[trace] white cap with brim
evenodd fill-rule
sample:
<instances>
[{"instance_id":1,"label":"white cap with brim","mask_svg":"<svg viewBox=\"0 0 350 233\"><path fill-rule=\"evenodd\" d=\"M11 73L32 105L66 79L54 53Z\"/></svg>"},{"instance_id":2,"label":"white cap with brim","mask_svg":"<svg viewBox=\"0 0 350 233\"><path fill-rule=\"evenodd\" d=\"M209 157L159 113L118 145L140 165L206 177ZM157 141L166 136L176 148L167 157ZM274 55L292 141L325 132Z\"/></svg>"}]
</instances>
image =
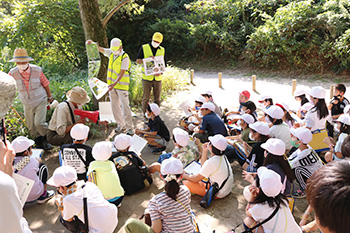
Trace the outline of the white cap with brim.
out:
<instances>
[{"instance_id":1,"label":"white cap with brim","mask_svg":"<svg viewBox=\"0 0 350 233\"><path fill-rule=\"evenodd\" d=\"M349 126L350 124L350 116L348 114L344 114L340 116L334 121L339 122Z\"/></svg>"},{"instance_id":2,"label":"white cap with brim","mask_svg":"<svg viewBox=\"0 0 350 233\"><path fill-rule=\"evenodd\" d=\"M281 139L273 138L269 138L265 143L261 144L261 147L266 150L270 153L277 156L281 156L285 154L285 144Z\"/></svg>"},{"instance_id":3,"label":"white cap with brim","mask_svg":"<svg viewBox=\"0 0 350 233\"><path fill-rule=\"evenodd\" d=\"M291 134L300 140L303 144L307 144L311 142L313 138L313 136L311 132L308 128L302 127L298 127L300 128L291 128L290 130Z\"/></svg>"},{"instance_id":4,"label":"white cap with brim","mask_svg":"<svg viewBox=\"0 0 350 233\"><path fill-rule=\"evenodd\" d=\"M258 121L252 124L249 124L249 128L253 130L262 135L268 135L269 133L269 127L267 123L265 122L260 122Z\"/></svg>"},{"instance_id":5,"label":"white cap with brim","mask_svg":"<svg viewBox=\"0 0 350 233\"><path fill-rule=\"evenodd\" d=\"M281 178L279 174L265 167L259 167L257 171L260 182L260 187L264 194L269 197L274 197L278 196L281 192L283 187L283 185L281 182Z\"/></svg>"},{"instance_id":6,"label":"white cap with brim","mask_svg":"<svg viewBox=\"0 0 350 233\"><path fill-rule=\"evenodd\" d=\"M267 99L271 99L273 98L269 95L262 95L259 100L259 102L265 101Z\"/></svg>"},{"instance_id":7,"label":"white cap with brim","mask_svg":"<svg viewBox=\"0 0 350 233\"><path fill-rule=\"evenodd\" d=\"M174 128L173 131L173 133L176 143L183 147L187 146L190 140L190 136L189 136L188 132L187 132L184 130L180 128Z\"/></svg>"},{"instance_id":8,"label":"white cap with brim","mask_svg":"<svg viewBox=\"0 0 350 233\"><path fill-rule=\"evenodd\" d=\"M183 172L183 166L182 162L178 159L173 157L168 158L170 159L166 159L162 162L161 167L161 174L164 175L175 175L182 174Z\"/></svg>"},{"instance_id":9,"label":"white cap with brim","mask_svg":"<svg viewBox=\"0 0 350 233\"><path fill-rule=\"evenodd\" d=\"M294 91L294 97L299 97L297 96L305 95L305 91L302 89L298 89Z\"/></svg>"},{"instance_id":10,"label":"white cap with brim","mask_svg":"<svg viewBox=\"0 0 350 233\"><path fill-rule=\"evenodd\" d=\"M58 167L54 172L52 176L47 182L48 185L56 187L63 186L63 187L68 185L76 181L77 179L77 174L76 170L72 167L68 166L60 166L62 167Z\"/></svg>"},{"instance_id":11,"label":"white cap with brim","mask_svg":"<svg viewBox=\"0 0 350 233\"><path fill-rule=\"evenodd\" d=\"M208 95L212 96L212 91L208 90L204 91L200 94L203 95Z\"/></svg>"},{"instance_id":12,"label":"white cap with brim","mask_svg":"<svg viewBox=\"0 0 350 233\"><path fill-rule=\"evenodd\" d=\"M251 124L253 124L255 120L254 119L252 115L248 114L243 114L241 117L241 119L245 121L248 125Z\"/></svg>"},{"instance_id":13,"label":"white cap with brim","mask_svg":"<svg viewBox=\"0 0 350 233\"><path fill-rule=\"evenodd\" d=\"M326 90L323 87L319 86L315 86L317 87L313 87L310 91L309 89L308 94L314 98L321 99L325 99L326 94Z\"/></svg>"},{"instance_id":14,"label":"white cap with brim","mask_svg":"<svg viewBox=\"0 0 350 233\"><path fill-rule=\"evenodd\" d=\"M264 109L263 110L266 114L270 116L274 119L282 119L282 118L284 114L284 113L281 107L274 105Z\"/></svg>"},{"instance_id":15,"label":"white cap with brim","mask_svg":"<svg viewBox=\"0 0 350 233\"><path fill-rule=\"evenodd\" d=\"M19 136L13 140L11 144L16 154L18 153L25 152L29 147L34 145L35 142L34 141L23 136Z\"/></svg>"},{"instance_id":16,"label":"white cap with brim","mask_svg":"<svg viewBox=\"0 0 350 233\"><path fill-rule=\"evenodd\" d=\"M207 102L208 103L204 103L201 107L201 109L208 109L212 111L213 113L215 110L215 105L213 103Z\"/></svg>"},{"instance_id":17,"label":"white cap with brim","mask_svg":"<svg viewBox=\"0 0 350 233\"><path fill-rule=\"evenodd\" d=\"M155 116L158 116L160 114L160 110L159 106L155 103L151 103L150 105L149 103L152 112L153 112Z\"/></svg>"},{"instance_id":18,"label":"white cap with brim","mask_svg":"<svg viewBox=\"0 0 350 233\"><path fill-rule=\"evenodd\" d=\"M75 140L83 140L87 139L89 131L90 130L88 126L84 125L85 124L77 123L79 124L75 124L71 129L70 133L71 137Z\"/></svg>"},{"instance_id":19,"label":"white cap with brim","mask_svg":"<svg viewBox=\"0 0 350 233\"><path fill-rule=\"evenodd\" d=\"M109 159L112 153L112 143L107 141L101 141L103 142L98 142L93 146L92 150L92 154L94 159L100 161L105 161Z\"/></svg>"},{"instance_id":20,"label":"white cap with brim","mask_svg":"<svg viewBox=\"0 0 350 233\"><path fill-rule=\"evenodd\" d=\"M206 101L204 97L200 95L201 96L199 96L194 100L197 102L206 103Z\"/></svg>"},{"instance_id":21,"label":"white cap with brim","mask_svg":"<svg viewBox=\"0 0 350 233\"><path fill-rule=\"evenodd\" d=\"M124 134L120 134L116 136L114 140L114 144L117 150L124 150L131 146L132 142L133 142L133 138L131 136Z\"/></svg>"},{"instance_id":22,"label":"white cap with brim","mask_svg":"<svg viewBox=\"0 0 350 233\"><path fill-rule=\"evenodd\" d=\"M220 134L216 134L218 135L208 137L208 139L212 144L214 147L221 151L224 151L226 148L228 144L226 139L225 138L225 137Z\"/></svg>"}]
</instances>

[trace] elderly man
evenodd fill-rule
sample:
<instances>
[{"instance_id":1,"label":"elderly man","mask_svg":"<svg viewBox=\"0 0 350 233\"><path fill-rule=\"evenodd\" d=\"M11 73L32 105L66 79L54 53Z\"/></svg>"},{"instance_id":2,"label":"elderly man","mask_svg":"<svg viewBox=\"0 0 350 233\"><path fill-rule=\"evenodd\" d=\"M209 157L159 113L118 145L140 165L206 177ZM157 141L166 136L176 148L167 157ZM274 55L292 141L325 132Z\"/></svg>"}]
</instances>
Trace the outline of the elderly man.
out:
<instances>
[{"instance_id":1,"label":"elderly man","mask_svg":"<svg viewBox=\"0 0 350 233\"><path fill-rule=\"evenodd\" d=\"M82 87L76 86L66 93L67 101L59 103L53 113L52 117L49 124L49 131L47 135L47 139L51 144L56 146L60 146L64 144L69 144L73 143L73 139L70 135L70 131L73 126L78 123L85 123L87 119L83 118L81 120L80 116L74 115L74 109L81 109L83 105L89 102L90 98L87 93Z\"/></svg>"},{"instance_id":2,"label":"elderly man","mask_svg":"<svg viewBox=\"0 0 350 233\"><path fill-rule=\"evenodd\" d=\"M41 68L35 65L29 64L33 59L29 57L26 50L18 47L14 52L14 58L9 62L15 62L17 66L10 70L9 74L16 80L18 91L18 95L24 107L25 122L30 134L35 140L36 147L46 150L52 149L51 145L47 143L46 137L45 137L48 131L48 127L46 122L47 102L51 103L53 100L49 86L50 83L43 73Z\"/></svg>"},{"instance_id":3,"label":"elderly man","mask_svg":"<svg viewBox=\"0 0 350 233\"><path fill-rule=\"evenodd\" d=\"M162 79L162 74L151 75L147 76L144 73L142 83L143 87L142 110L145 114L147 105L149 101L151 90L153 88L154 101L159 107L161 102L160 97L161 97ZM159 45L163 42L163 36L160 32L155 32L150 43L142 45L138 53L137 60L135 61L139 64L142 64L144 58L159 56L163 56L166 63L165 54L165 48ZM143 72L144 72L144 68L142 68Z\"/></svg>"}]
</instances>

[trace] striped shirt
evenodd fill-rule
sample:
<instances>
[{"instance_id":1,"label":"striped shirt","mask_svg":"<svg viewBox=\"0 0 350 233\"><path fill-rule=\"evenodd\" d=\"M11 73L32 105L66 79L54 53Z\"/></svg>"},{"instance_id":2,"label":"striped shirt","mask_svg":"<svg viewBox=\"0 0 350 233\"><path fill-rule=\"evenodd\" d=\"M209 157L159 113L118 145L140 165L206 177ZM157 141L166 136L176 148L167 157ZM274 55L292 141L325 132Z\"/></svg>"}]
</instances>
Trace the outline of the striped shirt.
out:
<instances>
[{"instance_id":1,"label":"striped shirt","mask_svg":"<svg viewBox=\"0 0 350 233\"><path fill-rule=\"evenodd\" d=\"M29 92L29 86L30 72L30 68L26 69L28 70L23 71L19 69L18 69L22 77L23 84L25 85L27 92ZM43 87L45 87L49 86L50 82L49 81L43 73L41 70L40 79L41 83ZM7 74L11 75L10 72Z\"/></svg>"},{"instance_id":2,"label":"striped shirt","mask_svg":"<svg viewBox=\"0 0 350 233\"><path fill-rule=\"evenodd\" d=\"M181 185L177 198L178 201L176 201L171 198L164 192L159 194L154 197L149 201L148 208L152 221L160 219L162 220L162 233L180 233L178 232L186 233L190 233L194 232L194 227L191 221L190 215L187 211L191 211L190 200L191 202L191 194L186 186ZM186 206L187 210L183 207Z\"/></svg>"}]
</instances>

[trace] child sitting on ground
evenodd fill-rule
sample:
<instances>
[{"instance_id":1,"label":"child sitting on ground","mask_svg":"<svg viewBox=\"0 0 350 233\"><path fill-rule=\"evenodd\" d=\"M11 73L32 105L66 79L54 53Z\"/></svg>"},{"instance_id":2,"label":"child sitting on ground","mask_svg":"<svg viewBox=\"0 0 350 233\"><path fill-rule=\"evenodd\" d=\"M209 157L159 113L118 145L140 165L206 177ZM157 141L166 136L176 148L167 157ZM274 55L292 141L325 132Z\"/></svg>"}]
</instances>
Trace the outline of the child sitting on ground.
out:
<instances>
[{"instance_id":1,"label":"child sitting on ground","mask_svg":"<svg viewBox=\"0 0 350 233\"><path fill-rule=\"evenodd\" d=\"M220 118L222 115L222 113L220 108L214 101L212 95L212 91L208 90L201 93L201 94L205 99L207 103L212 103L215 107L214 113L215 112Z\"/></svg>"},{"instance_id":2,"label":"child sitting on ground","mask_svg":"<svg viewBox=\"0 0 350 233\"><path fill-rule=\"evenodd\" d=\"M350 117L348 114L344 114L339 117L339 118L335 120L336 124L334 128L335 131L340 133L338 139L339 140L335 143L334 139L331 137L325 137L324 142L329 146L330 150L325 155L325 159L327 162L331 162L333 160L338 160L343 159L343 156L341 152L341 147L346 137L349 135L350 131Z\"/></svg>"},{"instance_id":3,"label":"child sitting on ground","mask_svg":"<svg viewBox=\"0 0 350 233\"><path fill-rule=\"evenodd\" d=\"M62 145L61 150L62 164L73 167L77 172L78 180L82 180L87 181L86 174L89 165L94 159L92 155L92 148L84 143L88 140L89 127L83 124L78 123L74 125L71 130L70 134L73 140L73 144L66 144Z\"/></svg>"},{"instance_id":4,"label":"child sitting on ground","mask_svg":"<svg viewBox=\"0 0 350 233\"><path fill-rule=\"evenodd\" d=\"M88 181L92 182L92 174L95 173L96 181L95 179L96 184L101 191L105 199L109 202L118 206L122 201L124 196L124 192L123 188L120 183L119 177L115 166L113 162L109 160L112 154L112 143L104 141L105 142L97 142L94 146L92 150L92 155L96 161L91 162L88 171L89 179Z\"/></svg>"},{"instance_id":5,"label":"child sitting on ground","mask_svg":"<svg viewBox=\"0 0 350 233\"><path fill-rule=\"evenodd\" d=\"M200 110L200 109L202 106L206 101L204 97L200 95L195 99L195 103L194 107L190 108L188 108L188 111L191 112L192 115L185 117L180 120L180 126L182 127L189 132L193 132L193 129L201 123L203 115L202 117Z\"/></svg>"},{"instance_id":6,"label":"child sitting on ground","mask_svg":"<svg viewBox=\"0 0 350 233\"><path fill-rule=\"evenodd\" d=\"M32 154L32 147L35 142L23 136L20 136L15 139L11 143L14 150L16 154L14 161L14 172L18 174L34 181L34 184L30 192L26 202L31 202L35 201L39 204L43 204L49 200L54 196L54 190L46 190L46 182L48 178L48 169L46 165L42 163L40 159L30 157Z\"/></svg>"},{"instance_id":7,"label":"child sitting on ground","mask_svg":"<svg viewBox=\"0 0 350 233\"><path fill-rule=\"evenodd\" d=\"M242 107L243 107L242 103L247 103L245 102L249 101L250 95L249 91L245 90L239 93L239 103L240 105L238 111L230 111L225 114L227 116L228 116L232 114L241 114Z\"/></svg>"},{"instance_id":8,"label":"child sitting on ground","mask_svg":"<svg viewBox=\"0 0 350 233\"><path fill-rule=\"evenodd\" d=\"M143 172L146 168L146 164L144 160L138 156L135 152L129 150L132 143L132 137L128 135L124 134L120 134L115 137L114 141L114 145L118 152L112 154L110 160L115 164L120 180L121 184L125 191L126 195L130 195L149 186L152 182L151 176L145 177Z\"/></svg>"},{"instance_id":9,"label":"child sitting on ground","mask_svg":"<svg viewBox=\"0 0 350 233\"><path fill-rule=\"evenodd\" d=\"M168 145L170 138L170 134L168 129L163 120L159 117L160 111L159 105L155 104L157 103L147 104L145 116L149 119L148 123L148 127L145 129L136 129L135 132L137 135L141 135L147 140L150 145L156 147L156 149L152 150L152 153L158 153L158 154L165 150L166 150L166 146Z\"/></svg>"},{"instance_id":10,"label":"child sitting on ground","mask_svg":"<svg viewBox=\"0 0 350 233\"><path fill-rule=\"evenodd\" d=\"M308 145L312 140L313 136L310 130L304 127L302 127L295 129L291 127L292 141L292 146L299 148L291 154L288 160L299 184L302 190L301 189L298 193L294 195L303 195L301 191L305 190L306 186L306 182L315 171L319 169L323 165L321 160L315 151Z\"/></svg>"}]
</instances>

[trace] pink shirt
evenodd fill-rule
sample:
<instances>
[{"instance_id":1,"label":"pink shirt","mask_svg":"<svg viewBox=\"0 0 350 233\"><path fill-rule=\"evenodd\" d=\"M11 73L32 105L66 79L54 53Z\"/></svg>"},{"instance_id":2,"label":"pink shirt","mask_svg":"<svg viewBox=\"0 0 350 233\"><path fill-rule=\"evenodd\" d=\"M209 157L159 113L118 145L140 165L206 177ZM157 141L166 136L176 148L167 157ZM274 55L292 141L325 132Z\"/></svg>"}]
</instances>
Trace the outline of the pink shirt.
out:
<instances>
[{"instance_id":1,"label":"pink shirt","mask_svg":"<svg viewBox=\"0 0 350 233\"><path fill-rule=\"evenodd\" d=\"M26 88L26 89L28 93L29 87L30 71L30 66L27 70L23 71L19 69L18 69L22 77L22 80ZM41 70L40 79L41 83L43 87L45 87L49 86L50 82L49 81L43 73ZM10 72L7 74L11 75Z\"/></svg>"}]
</instances>

